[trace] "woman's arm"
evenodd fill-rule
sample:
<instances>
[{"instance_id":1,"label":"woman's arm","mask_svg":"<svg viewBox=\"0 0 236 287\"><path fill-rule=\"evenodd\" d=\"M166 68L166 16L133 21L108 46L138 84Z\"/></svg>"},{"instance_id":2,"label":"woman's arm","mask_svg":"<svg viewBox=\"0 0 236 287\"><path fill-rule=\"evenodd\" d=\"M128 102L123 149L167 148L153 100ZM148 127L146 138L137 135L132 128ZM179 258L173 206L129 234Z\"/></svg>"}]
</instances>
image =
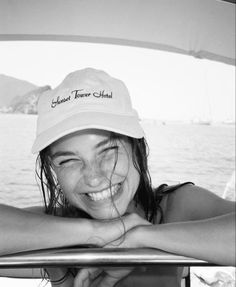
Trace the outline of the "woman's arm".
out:
<instances>
[{"instance_id":1,"label":"woman's arm","mask_svg":"<svg viewBox=\"0 0 236 287\"><path fill-rule=\"evenodd\" d=\"M150 247L164 250L171 253L175 253L208 261L218 264L227 265L235 265L235 202L227 201L204 189L196 186L186 185L168 196L168 198L163 205L164 217L164 224L140 227L135 228L126 234L124 243L121 247Z\"/></svg>"},{"instance_id":2,"label":"woman's arm","mask_svg":"<svg viewBox=\"0 0 236 287\"><path fill-rule=\"evenodd\" d=\"M88 220L69 220L66 218L62 218L41 214L39 214L24 210L4 205L0 205L0 231L1 229L0 238L0 255L8 254L23 251L47 248L58 247L66 245L73 245L81 243L82 244L88 240L88 234L91 234L91 229L92 227ZM80 231L84 229L84 233Z\"/></svg>"},{"instance_id":3,"label":"woman's arm","mask_svg":"<svg viewBox=\"0 0 236 287\"><path fill-rule=\"evenodd\" d=\"M133 248L153 248L160 249L167 252L207 261L216 264L222 265L235 266L235 214L231 213L217 217L198 221L178 222L156 225L135 227L126 234L123 241L119 240L111 243L106 247Z\"/></svg>"},{"instance_id":4,"label":"woman's arm","mask_svg":"<svg viewBox=\"0 0 236 287\"><path fill-rule=\"evenodd\" d=\"M235 213L223 215L217 217L203 220L184 222L177 222L137 228L136 241L138 237L139 246L155 248L161 249L171 253L174 253L186 256L200 259L214 263L224 265L228 265L230 266L235 265Z\"/></svg>"},{"instance_id":5,"label":"woman's arm","mask_svg":"<svg viewBox=\"0 0 236 287\"><path fill-rule=\"evenodd\" d=\"M137 225L146 223L144 220L133 214L123 217L123 223L120 219L108 221L102 221L77 218L64 218L50 215L40 214L4 205L0 205L0 255L2 255L24 251L48 248L86 244L102 246L109 242L118 238L124 233L124 224L127 231Z\"/></svg>"}]
</instances>

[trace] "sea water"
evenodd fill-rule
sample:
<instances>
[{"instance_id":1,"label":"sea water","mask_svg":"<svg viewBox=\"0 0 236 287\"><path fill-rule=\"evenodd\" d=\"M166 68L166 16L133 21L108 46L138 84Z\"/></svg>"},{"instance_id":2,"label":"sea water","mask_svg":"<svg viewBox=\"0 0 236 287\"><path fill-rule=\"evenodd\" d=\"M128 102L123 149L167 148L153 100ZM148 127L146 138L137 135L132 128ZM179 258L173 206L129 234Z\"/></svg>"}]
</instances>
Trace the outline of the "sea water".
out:
<instances>
[{"instance_id":1,"label":"sea water","mask_svg":"<svg viewBox=\"0 0 236 287\"><path fill-rule=\"evenodd\" d=\"M227 185L234 171L235 163L235 126L225 125L213 125L209 126L199 125L168 123L164 125L159 123L146 121L142 123L150 149L149 164L153 185L157 186L163 183L172 184L187 181L191 181L198 185L208 189L220 196L222 196ZM10 114L0 114L0 203L8 204L19 207L24 207L34 205L42 204L42 198L37 183L35 173L35 164L36 156L31 154L31 147L35 137L36 115ZM231 190L230 199L233 199L235 195Z\"/></svg>"}]
</instances>

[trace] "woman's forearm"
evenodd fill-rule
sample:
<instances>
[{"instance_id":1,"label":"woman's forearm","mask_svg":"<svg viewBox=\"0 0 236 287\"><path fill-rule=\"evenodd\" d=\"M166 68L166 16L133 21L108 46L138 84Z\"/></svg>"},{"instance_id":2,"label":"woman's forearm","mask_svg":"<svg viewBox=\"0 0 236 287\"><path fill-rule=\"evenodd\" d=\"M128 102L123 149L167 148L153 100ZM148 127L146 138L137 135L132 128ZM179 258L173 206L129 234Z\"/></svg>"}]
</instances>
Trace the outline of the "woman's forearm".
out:
<instances>
[{"instance_id":1,"label":"woman's forearm","mask_svg":"<svg viewBox=\"0 0 236 287\"><path fill-rule=\"evenodd\" d=\"M186 256L200 259L218 264L227 265L235 265L235 213L225 215L205 220L164 224L160 225L155 225L147 227L144 227L143 233L140 228L140 237L146 247L158 248L166 251L172 253L180 254Z\"/></svg>"},{"instance_id":2,"label":"woman's forearm","mask_svg":"<svg viewBox=\"0 0 236 287\"><path fill-rule=\"evenodd\" d=\"M49 215L39 214L4 205L0 205L0 255L2 255L22 251L39 249L57 247L61 247L67 245L86 244L92 232L92 227L89 220L83 219L71 219L58 217Z\"/></svg>"}]
</instances>

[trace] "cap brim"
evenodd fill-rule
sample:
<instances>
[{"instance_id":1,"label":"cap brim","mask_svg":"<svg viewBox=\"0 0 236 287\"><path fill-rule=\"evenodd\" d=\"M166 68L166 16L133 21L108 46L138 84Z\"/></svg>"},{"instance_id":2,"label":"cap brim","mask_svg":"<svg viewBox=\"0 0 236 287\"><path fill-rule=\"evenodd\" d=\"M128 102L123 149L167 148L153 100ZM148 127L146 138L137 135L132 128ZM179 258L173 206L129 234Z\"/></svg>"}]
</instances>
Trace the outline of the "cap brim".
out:
<instances>
[{"instance_id":1,"label":"cap brim","mask_svg":"<svg viewBox=\"0 0 236 287\"><path fill-rule=\"evenodd\" d=\"M88 129L98 129L105 130L117 133L135 138L140 138L144 137L144 133L142 128L137 117L133 116L117 115L107 113L93 112L85 112L78 114L74 115L64 121L59 122L55 125L38 135L33 145L32 149L32 153L36 153L42 150L51 144L64 136L77 131Z\"/></svg>"}]
</instances>

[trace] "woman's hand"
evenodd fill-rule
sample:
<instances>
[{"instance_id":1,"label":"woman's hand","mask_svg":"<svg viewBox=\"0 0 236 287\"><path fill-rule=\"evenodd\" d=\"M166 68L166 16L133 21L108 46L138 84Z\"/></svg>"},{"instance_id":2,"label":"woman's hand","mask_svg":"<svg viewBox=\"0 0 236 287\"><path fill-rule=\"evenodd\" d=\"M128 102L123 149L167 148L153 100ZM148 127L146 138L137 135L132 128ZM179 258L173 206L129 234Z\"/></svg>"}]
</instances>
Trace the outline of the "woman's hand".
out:
<instances>
[{"instance_id":1,"label":"woman's hand","mask_svg":"<svg viewBox=\"0 0 236 287\"><path fill-rule=\"evenodd\" d=\"M74 278L67 268L64 268L58 267L56 268L47 268L46 271L50 279L51 286L54 287L73 287L74 282Z\"/></svg>"},{"instance_id":2,"label":"woman's hand","mask_svg":"<svg viewBox=\"0 0 236 287\"><path fill-rule=\"evenodd\" d=\"M54 287L94 287L113 287L117 283L126 277L131 273L134 268L132 267L110 267L105 268L86 268L80 269L75 277L70 273L69 274L68 269L64 268L47 268L47 272L50 278L51 286Z\"/></svg>"},{"instance_id":3,"label":"woman's hand","mask_svg":"<svg viewBox=\"0 0 236 287\"><path fill-rule=\"evenodd\" d=\"M123 216L123 217L120 218L112 220L91 220L93 226L92 230L92 234L89 238L87 243L97 245L103 247L112 242L117 240L121 240L122 241L126 236L127 232L138 226L143 226L150 225L150 222L142 218L138 215L134 213ZM117 246L112 246L115 247Z\"/></svg>"},{"instance_id":4,"label":"woman's hand","mask_svg":"<svg viewBox=\"0 0 236 287\"><path fill-rule=\"evenodd\" d=\"M140 227L145 226L151 225L148 221L142 218L138 215L133 213L125 216L120 219L105 221L96 221L94 225L98 225L96 236L94 239L98 245L102 246L105 248L128 247L138 247L137 242L135 238ZM73 287L113 287L120 281L129 275L133 271L134 267L110 267L105 268L84 268L80 270L75 278ZM99 235L101 231L103 234ZM111 239L115 238L115 240Z\"/></svg>"},{"instance_id":5,"label":"woman's hand","mask_svg":"<svg viewBox=\"0 0 236 287\"><path fill-rule=\"evenodd\" d=\"M105 268L85 268L80 270L75 278L73 287L112 287L114 286L120 281L126 277L131 273L134 268L132 267L109 267Z\"/></svg>"}]
</instances>

